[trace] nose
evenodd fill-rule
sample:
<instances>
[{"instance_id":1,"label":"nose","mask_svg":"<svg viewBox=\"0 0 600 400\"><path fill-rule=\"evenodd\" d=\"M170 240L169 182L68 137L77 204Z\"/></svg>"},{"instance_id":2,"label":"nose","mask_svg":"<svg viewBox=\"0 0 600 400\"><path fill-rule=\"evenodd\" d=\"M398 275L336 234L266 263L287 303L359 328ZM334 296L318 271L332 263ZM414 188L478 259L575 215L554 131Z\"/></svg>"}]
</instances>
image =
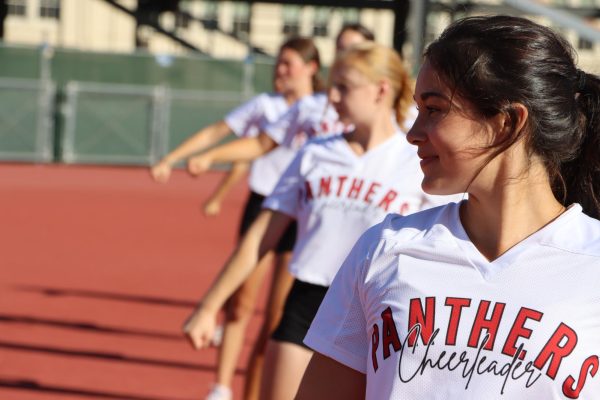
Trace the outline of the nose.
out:
<instances>
[{"instance_id":1,"label":"nose","mask_svg":"<svg viewBox=\"0 0 600 400\"><path fill-rule=\"evenodd\" d=\"M284 63L278 63L276 66L275 71L278 76L282 76L285 75L287 69Z\"/></svg>"},{"instance_id":2,"label":"nose","mask_svg":"<svg viewBox=\"0 0 600 400\"><path fill-rule=\"evenodd\" d=\"M340 94L338 89L334 86L331 86L328 91L328 99L330 103L335 103L339 102L340 98Z\"/></svg>"},{"instance_id":3,"label":"nose","mask_svg":"<svg viewBox=\"0 0 600 400\"><path fill-rule=\"evenodd\" d=\"M417 145L425 141L426 140L426 136L420 127L420 124L418 116L417 118L412 126L407 133L406 138L409 143L413 145Z\"/></svg>"}]
</instances>

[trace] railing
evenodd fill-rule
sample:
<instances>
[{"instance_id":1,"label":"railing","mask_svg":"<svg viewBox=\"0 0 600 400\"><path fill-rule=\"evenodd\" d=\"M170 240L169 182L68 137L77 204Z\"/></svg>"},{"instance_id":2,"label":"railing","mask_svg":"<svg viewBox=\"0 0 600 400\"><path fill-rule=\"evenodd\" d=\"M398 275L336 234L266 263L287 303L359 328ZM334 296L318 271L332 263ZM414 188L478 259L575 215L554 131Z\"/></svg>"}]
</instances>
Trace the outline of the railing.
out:
<instances>
[{"instance_id":1,"label":"railing","mask_svg":"<svg viewBox=\"0 0 600 400\"><path fill-rule=\"evenodd\" d=\"M67 163L126 164L147 165L156 161L188 136L200 128L220 119L230 110L245 100L240 92L220 92L172 90L165 86L114 85L79 82L68 82L65 92L66 96L63 113L65 121L61 144L60 161Z\"/></svg>"},{"instance_id":2,"label":"railing","mask_svg":"<svg viewBox=\"0 0 600 400\"><path fill-rule=\"evenodd\" d=\"M55 92L55 85L48 81L20 79L0 79L0 159L15 161L29 161L44 162L52 160L53 150L53 116Z\"/></svg>"}]
</instances>

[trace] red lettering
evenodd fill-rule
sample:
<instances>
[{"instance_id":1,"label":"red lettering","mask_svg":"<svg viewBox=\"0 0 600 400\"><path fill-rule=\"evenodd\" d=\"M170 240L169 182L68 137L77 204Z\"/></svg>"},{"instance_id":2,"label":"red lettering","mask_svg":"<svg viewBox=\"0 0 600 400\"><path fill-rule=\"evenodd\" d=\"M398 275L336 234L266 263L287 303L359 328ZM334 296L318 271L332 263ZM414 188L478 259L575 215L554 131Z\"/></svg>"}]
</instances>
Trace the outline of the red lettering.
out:
<instances>
[{"instance_id":1,"label":"red lettering","mask_svg":"<svg viewBox=\"0 0 600 400\"><path fill-rule=\"evenodd\" d=\"M377 355L376 355L379 343L379 329L377 324L373 324L372 343L372 355L371 353L374 371L378 371L378 366Z\"/></svg>"},{"instance_id":2,"label":"red lettering","mask_svg":"<svg viewBox=\"0 0 600 400\"><path fill-rule=\"evenodd\" d=\"M319 196L323 196L324 195L328 196L330 194L331 184L331 177L323 177L320 179L319 192Z\"/></svg>"},{"instance_id":3,"label":"red lettering","mask_svg":"<svg viewBox=\"0 0 600 400\"><path fill-rule=\"evenodd\" d=\"M532 319L539 322L543 315L541 312L526 308L521 308L510 331L503 348L502 353L513 358L517 350L517 342L520 338L529 339L532 333L532 330L525 327L526 320ZM526 352L524 349L519 356L522 360L525 356Z\"/></svg>"},{"instance_id":4,"label":"red lettering","mask_svg":"<svg viewBox=\"0 0 600 400\"><path fill-rule=\"evenodd\" d=\"M575 388L572 387L575 383L574 379L570 374L564 382L562 388L563 394L567 397L571 399L577 399L579 396L585 384L588 372L591 377L594 377L598 371L599 367L599 360L598 356L589 356L584 362L580 370L579 381Z\"/></svg>"},{"instance_id":5,"label":"red lettering","mask_svg":"<svg viewBox=\"0 0 600 400\"><path fill-rule=\"evenodd\" d=\"M409 204L405 202L406 203L402 203L399 209L399 212L398 212L400 215L404 215L408 213L409 209Z\"/></svg>"},{"instance_id":6,"label":"red lettering","mask_svg":"<svg viewBox=\"0 0 600 400\"><path fill-rule=\"evenodd\" d=\"M555 379L561 364L562 359L568 356L574 349L577 343L577 335L572 329L562 322L542 350L534 362L534 366L540 370L542 370L546 363L551 359L550 365L546 373L550 378Z\"/></svg>"},{"instance_id":7,"label":"red lettering","mask_svg":"<svg viewBox=\"0 0 600 400\"><path fill-rule=\"evenodd\" d=\"M382 185L376 182L372 182L367 192L364 197L364 201L367 203L371 203L372 199L371 198L374 193L375 195L376 190Z\"/></svg>"},{"instance_id":8,"label":"red lettering","mask_svg":"<svg viewBox=\"0 0 600 400\"><path fill-rule=\"evenodd\" d=\"M344 183L347 178L347 176L339 176L338 178L339 184L338 189L336 194L339 198L341 195Z\"/></svg>"},{"instance_id":9,"label":"red lettering","mask_svg":"<svg viewBox=\"0 0 600 400\"><path fill-rule=\"evenodd\" d=\"M362 188L364 181L361 179L354 178L350 189L347 197L351 199L357 199Z\"/></svg>"},{"instance_id":10,"label":"red lettering","mask_svg":"<svg viewBox=\"0 0 600 400\"><path fill-rule=\"evenodd\" d=\"M377 207L381 207L388 211L390 205L393 200L397 197L398 193L393 190L390 190L380 202Z\"/></svg>"},{"instance_id":11,"label":"red lettering","mask_svg":"<svg viewBox=\"0 0 600 400\"><path fill-rule=\"evenodd\" d=\"M409 321L408 330L412 329L416 324L420 324L421 328L420 333L422 341L424 345L428 344L434 329L435 317L435 297L427 297L425 306L426 310L424 313L421 301L419 298L411 299L409 309ZM408 338L408 343L410 347L413 347L417 339L415 330L413 331Z\"/></svg>"},{"instance_id":12,"label":"red lettering","mask_svg":"<svg viewBox=\"0 0 600 400\"><path fill-rule=\"evenodd\" d=\"M485 328L489 336L488 340L484 347L487 350L492 350L493 348L498 328L502 317L505 304L501 303L496 303L490 319L485 319L491 302L483 300L480 304L477 313L469 339L468 346L473 347L478 347L482 332Z\"/></svg>"},{"instance_id":13,"label":"red lettering","mask_svg":"<svg viewBox=\"0 0 600 400\"><path fill-rule=\"evenodd\" d=\"M400 351L401 344L394 321L392 311L390 307L388 307L381 314L383 322L383 358L386 359L390 356L390 351L389 347L391 344L395 352Z\"/></svg>"},{"instance_id":14,"label":"red lettering","mask_svg":"<svg viewBox=\"0 0 600 400\"><path fill-rule=\"evenodd\" d=\"M459 327L459 323L462 310L463 307L469 307L471 303L471 299L463 298L454 298L450 297L445 300L445 305L451 307L450 317L448 327L446 338L446 345L456 345L456 340L457 332Z\"/></svg>"},{"instance_id":15,"label":"red lettering","mask_svg":"<svg viewBox=\"0 0 600 400\"><path fill-rule=\"evenodd\" d=\"M310 184L308 181L305 181L305 192L306 190L305 201L313 200L312 199L314 198Z\"/></svg>"}]
</instances>

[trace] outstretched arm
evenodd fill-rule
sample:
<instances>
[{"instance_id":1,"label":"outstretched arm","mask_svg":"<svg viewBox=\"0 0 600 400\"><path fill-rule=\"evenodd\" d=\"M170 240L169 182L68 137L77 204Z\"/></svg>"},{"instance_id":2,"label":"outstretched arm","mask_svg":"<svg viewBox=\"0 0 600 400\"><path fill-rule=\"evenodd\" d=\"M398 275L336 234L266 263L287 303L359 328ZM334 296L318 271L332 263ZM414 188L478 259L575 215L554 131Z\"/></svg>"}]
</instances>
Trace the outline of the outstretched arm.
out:
<instances>
[{"instance_id":1,"label":"outstretched arm","mask_svg":"<svg viewBox=\"0 0 600 400\"><path fill-rule=\"evenodd\" d=\"M221 209L221 204L227 194L236 183L243 177L244 177L249 169L250 164L246 162L235 162L224 178L220 182L218 186L210 197L203 205L203 211L206 216L214 216L219 214Z\"/></svg>"},{"instance_id":2,"label":"outstretched arm","mask_svg":"<svg viewBox=\"0 0 600 400\"><path fill-rule=\"evenodd\" d=\"M267 153L277 147L277 143L264 132L260 132L259 136L248 138L243 138L232 141L216 147L198 156L189 159L188 164L188 170L191 174L196 175L208 171L213 164L218 163L244 161L249 162Z\"/></svg>"},{"instance_id":3,"label":"outstretched arm","mask_svg":"<svg viewBox=\"0 0 600 400\"><path fill-rule=\"evenodd\" d=\"M203 348L208 346L213 337L217 314L225 302L253 271L260 258L275 246L292 220L289 216L275 211L263 210L246 233L238 246L223 268L218 276L195 310L186 322L182 330L195 348Z\"/></svg>"},{"instance_id":4,"label":"outstretched arm","mask_svg":"<svg viewBox=\"0 0 600 400\"><path fill-rule=\"evenodd\" d=\"M304 374L297 394L294 400L325 400L337 398L348 400L357 400L365 398L366 388L366 377L365 375L334 360L321 354L316 352L313 355Z\"/></svg>"},{"instance_id":5,"label":"outstretched arm","mask_svg":"<svg viewBox=\"0 0 600 400\"><path fill-rule=\"evenodd\" d=\"M221 120L200 130L180 144L180 145L169 153L151 168L151 174L155 181L163 183L168 181L171 174L172 168L176 163L216 143L226 137L231 131L225 121Z\"/></svg>"}]
</instances>

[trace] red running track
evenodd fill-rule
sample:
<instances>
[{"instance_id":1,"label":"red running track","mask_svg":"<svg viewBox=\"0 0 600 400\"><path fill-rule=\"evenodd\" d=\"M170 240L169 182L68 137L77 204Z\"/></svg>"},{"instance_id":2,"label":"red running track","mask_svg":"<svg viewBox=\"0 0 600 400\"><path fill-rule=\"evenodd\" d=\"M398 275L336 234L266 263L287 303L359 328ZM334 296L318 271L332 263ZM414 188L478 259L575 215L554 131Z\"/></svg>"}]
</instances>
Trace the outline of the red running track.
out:
<instances>
[{"instance_id":1,"label":"red running track","mask_svg":"<svg viewBox=\"0 0 600 400\"><path fill-rule=\"evenodd\" d=\"M168 184L153 183L146 168L89 167L52 165L0 164L0 399L94 399L171 400L202 399L214 378L216 349L194 351L182 337L180 327L229 254L235 242L238 221L248 188L241 184L230 194L219 217L205 218L199 207L222 177L216 172L194 179L182 171L176 171ZM249 346L259 327L261 311L253 319L233 387L239 400Z\"/></svg>"}]
</instances>

